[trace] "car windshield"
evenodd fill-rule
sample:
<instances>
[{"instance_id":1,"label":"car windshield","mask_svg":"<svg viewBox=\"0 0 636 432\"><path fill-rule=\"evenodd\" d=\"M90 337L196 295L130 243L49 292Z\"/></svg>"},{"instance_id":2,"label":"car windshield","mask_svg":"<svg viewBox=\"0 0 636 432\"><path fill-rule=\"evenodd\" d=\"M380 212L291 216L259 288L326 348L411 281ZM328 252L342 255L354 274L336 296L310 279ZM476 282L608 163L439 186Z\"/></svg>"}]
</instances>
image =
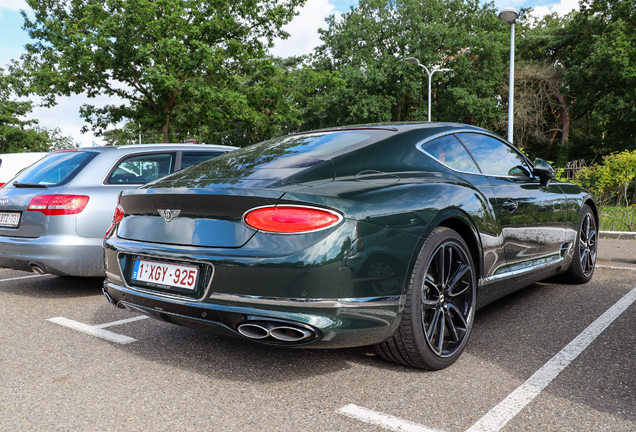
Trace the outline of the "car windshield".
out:
<instances>
[{"instance_id":1,"label":"car windshield","mask_svg":"<svg viewBox=\"0 0 636 432\"><path fill-rule=\"evenodd\" d=\"M77 175L86 164L98 154L95 152L62 152L58 153L53 153L36 163L16 177L15 181L22 184L49 186L56 186L64 184L68 182Z\"/></svg>"}]
</instances>

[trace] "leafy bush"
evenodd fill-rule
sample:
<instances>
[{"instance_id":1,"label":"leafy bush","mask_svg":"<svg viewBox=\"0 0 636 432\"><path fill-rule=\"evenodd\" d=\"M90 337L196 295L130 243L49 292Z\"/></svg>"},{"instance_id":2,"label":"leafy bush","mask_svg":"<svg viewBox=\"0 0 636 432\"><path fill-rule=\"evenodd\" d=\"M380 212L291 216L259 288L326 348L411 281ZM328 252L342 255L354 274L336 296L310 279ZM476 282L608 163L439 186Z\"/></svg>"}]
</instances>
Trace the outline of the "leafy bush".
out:
<instances>
[{"instance_id":1,"label":"leafy bush","mask_svg":"<svg viewBox=\"0 0 636 432\"><path fill-rule=\"evenodd\" d=\"M603 207L613 205L615 214L612 219L612 227L606 226L605 229L627 229L633 231L636 226L636 216L629 209L636 200L636 190L635 186L636 172L636 151L625 151L604 157L602 164L587 167L580 170L572 181L577 184L589 190L595 197L599 205ZM625 215L619 218L619 212ZM619 220L619 227L615 226Z\"/></svg>"}]
</instances>

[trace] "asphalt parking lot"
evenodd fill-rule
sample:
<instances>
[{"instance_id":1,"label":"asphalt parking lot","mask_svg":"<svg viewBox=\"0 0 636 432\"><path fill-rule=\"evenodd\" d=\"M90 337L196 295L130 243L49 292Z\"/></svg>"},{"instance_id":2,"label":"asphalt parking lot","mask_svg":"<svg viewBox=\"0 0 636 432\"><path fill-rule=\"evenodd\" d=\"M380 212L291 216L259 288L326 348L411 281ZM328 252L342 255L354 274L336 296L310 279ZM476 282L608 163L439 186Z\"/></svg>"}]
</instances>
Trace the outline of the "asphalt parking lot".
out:
<instances>
[{"instance_id":1,"label":"asphalt parking lot","mask_svg":"<svg viewBox=\"0 0 636 432\"><path fill-rule=\"evenodd\" d=\"M42 276L0 268L0 327L0 431L388 431L635 431L636 423L636 240L601 240L596 274L586 286L539 283L479 310L468 347L456 365L439 372L427 372L384 362L369 348L330 350L295 350L266 347L247 341L170 325L111 307L101 293L101 280Z\"/></svg>"}]
</instances>

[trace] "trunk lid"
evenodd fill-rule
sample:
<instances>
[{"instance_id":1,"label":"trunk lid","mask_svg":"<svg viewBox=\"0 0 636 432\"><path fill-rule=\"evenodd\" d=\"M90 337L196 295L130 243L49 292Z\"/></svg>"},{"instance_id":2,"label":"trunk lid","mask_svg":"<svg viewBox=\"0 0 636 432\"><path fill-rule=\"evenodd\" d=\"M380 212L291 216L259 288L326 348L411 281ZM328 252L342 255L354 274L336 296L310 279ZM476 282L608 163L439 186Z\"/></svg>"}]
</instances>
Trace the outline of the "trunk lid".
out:
<instances>
[{"instance_id":1,"label":"trunk lid","mask_svg":"<svg viewBox=\"0 0 636 432\"><path fill-rule=\"evenodd\" d=\"M0 223L0 236L7 237L35 238L39 237L45 232L46 222L46 216L42 213L38 211L28 211L27 208L33 197L40 195L45 195L54 194L61 188L16 188L11 184L6 184L0 191ZM18 226L8 226L11 221L18 217Z\"/></svg>"},{"instance_id":2,"label":"trunk lid","mask_svg":"<svg viewBox=\"0 0 636 432\"><path fill-rule=\"evenodd\" d=\"M223 248L240 248L257 232L243 224L242 217L245 212L256 207L275 205L284 192L259 190L241 189L240 196L235 189L223 188L207 189L139 189L121 194L120 203L125 212L125 218L120 222L117 235L123 239L175 245Z\"/></svg>"}]
</instances>

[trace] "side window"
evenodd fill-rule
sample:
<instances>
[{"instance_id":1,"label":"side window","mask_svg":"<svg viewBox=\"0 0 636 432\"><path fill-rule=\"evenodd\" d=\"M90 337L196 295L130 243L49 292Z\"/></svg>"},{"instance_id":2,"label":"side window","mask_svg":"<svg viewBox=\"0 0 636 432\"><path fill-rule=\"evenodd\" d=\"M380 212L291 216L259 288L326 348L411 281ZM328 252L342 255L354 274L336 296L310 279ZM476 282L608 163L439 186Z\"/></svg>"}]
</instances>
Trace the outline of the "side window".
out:
<instances>
[{"instance_id":1,"label":"side window","mask_svg":"<svg viewBox=\"0 0 636 432\"><path fill-rule=\"evenodd\" d=\"M179 168L183 169L188 167L205 161L220 155L225 152L210 152L193 151L189 152L182 152L181 167Z\"/></svg>"},{"instance_id":2,"label":"side window","mask_svg":"<svg viewBox=\"0 0 636 432\"><path fill-rule=\"evenodd\" d=\"M175 156L173 153L149 154L132 156L120 161L107 180L107 184L118 184L122 183L133 184L143 184L164 176L170 174L173 169Z\"/></svg>"},{"instance_id":3,"label":"side window","mask_svg":"<svg viewBox=\"0 0 636 432\"><path fill-rule=\"evenodd\" d=\"M458 133L457 136L470 152L478 164L484 174L496 176L528 176L530 170L524 158L514 148L503 142L487 135L471 133Z\"/></svg>"},{"instance_id":4,"label":"side window","mask_svg":"<svg viewBox=\"0 0 636 432\"><path fill-rule=\"evenodd\" d=\"M473 160L464 147L454 135L448 135L429 141L422 145L421 149L441 162L453 169L466 172L479 173L479 169L475 164Z\"/></svg>"}]
</instances>

